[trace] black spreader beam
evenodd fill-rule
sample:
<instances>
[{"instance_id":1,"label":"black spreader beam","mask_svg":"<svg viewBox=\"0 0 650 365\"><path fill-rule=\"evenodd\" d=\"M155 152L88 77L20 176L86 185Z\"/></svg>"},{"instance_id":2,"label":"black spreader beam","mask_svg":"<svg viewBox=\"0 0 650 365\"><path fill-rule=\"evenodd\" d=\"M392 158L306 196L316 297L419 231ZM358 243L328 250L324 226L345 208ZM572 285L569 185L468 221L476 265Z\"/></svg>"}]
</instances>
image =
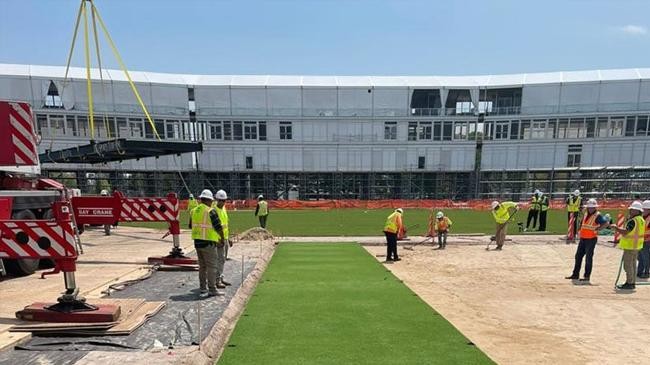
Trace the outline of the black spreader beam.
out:
<instances>
[{"instance_id":1,"label":"black spreader beam","mask_svg":"<svg viewBox=\"0 0 650 365\"><path fill-rule=\"evenodd\" d=\"M179 142L157 141L130 140L122 138L108 141L97 142L61 150L53 151L47 150L39 156L41 163L85 163L92 164L121 161L125 160L170 155L179 155L185 153L202 151L203 147L201 142Z\"/></svg>"}]
</instances>

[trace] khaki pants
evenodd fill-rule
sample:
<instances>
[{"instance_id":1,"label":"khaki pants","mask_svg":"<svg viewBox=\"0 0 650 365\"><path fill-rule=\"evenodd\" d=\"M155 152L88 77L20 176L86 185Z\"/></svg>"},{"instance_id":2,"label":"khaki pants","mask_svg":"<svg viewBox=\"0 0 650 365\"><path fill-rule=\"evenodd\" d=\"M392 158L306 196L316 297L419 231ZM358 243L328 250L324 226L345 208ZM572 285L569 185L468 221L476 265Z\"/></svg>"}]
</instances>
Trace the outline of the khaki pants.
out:
<instances>
[{"instance_id":1,"label":"khaki pants","mask_svg":"<svg viewBox=\"0 0 650 365\"><path fill-rule=\"evenodd\" d=\"M217 245L216 250L216 271L215 278L222 278L223 276L224 267L226 260L228 248L228 244L226 239L226 243L222 245Z\"/></svg>"},{"instance_id":2,"label":"khaki pants","mask_svg":"<svg viewBox=\"0 0 650 365\"><path fill-rule=\"evenodd\" d=\"M635 284L636 280L636 266L637 260L638 250L623 250L623 265L626 275L626 284Z\"/></svg>"},{"instance_id":3,"label":"khaki pants","mask_svg":"<svg viewBox=\"0 0 650 365\"><path fill-rule=\"evenodd\" d=\"M505 223L501 224L497 223L496 228L495 238L497 246L498 247L502 247L506 239L507 223Z\"/></svg>"},{"instance_id":4,"label":"khaki pants","mask_svg":"<svg viewBox=\"0 0 650 365\"><path fill-rule=\"evenodd\" d=\"M216 284L217 274L217 250L214 245L202 248L196 248L198 258L199 270L199 277L200 289L203 290L207 289L209 293L213 294L217 292Z\"/></svg>"}]
</instances>

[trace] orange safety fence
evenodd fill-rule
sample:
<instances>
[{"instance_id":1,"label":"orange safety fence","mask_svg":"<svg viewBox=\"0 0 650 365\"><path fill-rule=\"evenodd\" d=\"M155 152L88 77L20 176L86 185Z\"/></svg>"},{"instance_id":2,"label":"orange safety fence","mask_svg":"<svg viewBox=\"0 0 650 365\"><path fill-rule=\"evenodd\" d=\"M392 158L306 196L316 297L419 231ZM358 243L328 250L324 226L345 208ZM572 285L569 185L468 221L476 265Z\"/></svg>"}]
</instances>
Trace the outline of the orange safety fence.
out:
<instances>
[{"instance_id":1,"label":"orange safety fence","mask_svg":"<svg viewBox=\"0 0 650 365\"><path fill-rule=\"evenodd\" d=\"M394 199L392 200L317 200L313 201L293 200L267 200L269 207L273 209L320 209L324 210L333 209L351 208L364 209L392 209L401 208L408 209L412 208L429 209L460 209L489 210L492 200L488 199L481 199L461 201L454 201L449 199L433 200L406 200ZM233 200L228 202L228 208L232 210L239 209L255 209L257 202L254 198L246 200ZM599 201L600 209L619 209L620 207L629 205L630 201L618 200ZM566 208L566 204L564 200L560 199L550 200L550 209L562 209ZM525 202L518 202L521 208L527 209L530 204L529 200ZM183 210L187 209L187 200L180 201L180 209Z\"/></svg>"}]
</instances>

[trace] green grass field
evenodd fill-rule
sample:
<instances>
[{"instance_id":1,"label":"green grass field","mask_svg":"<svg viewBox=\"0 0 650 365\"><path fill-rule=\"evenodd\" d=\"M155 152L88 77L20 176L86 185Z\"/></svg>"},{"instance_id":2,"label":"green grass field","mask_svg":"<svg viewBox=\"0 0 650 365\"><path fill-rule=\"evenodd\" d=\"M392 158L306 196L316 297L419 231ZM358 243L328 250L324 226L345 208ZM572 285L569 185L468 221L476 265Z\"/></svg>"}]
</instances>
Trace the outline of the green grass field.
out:
<instances>
[{"instance_id":1,"label":"green grass field","mask_svg":"<svg viewBox=\"0 0 650 365\"><path fill-rule=\"evenodd\" d=\"M357 244L281 244L277 249L271 262L238 322L218 364L493 364L491 360L468 340L447 321L424 302Z\"/></svg>"},{"instance_id":2,"label":"green grass field","mask_svg":"<svg viewBox=\"0 0 650 365\"><path fill-rule=\"evenodd\" d=\"M329 210L309 209L307 210L272 210L268 220L267 228L277 236L371 236L382 235L382 231L385 220L392 210L388 209L365 210L361 209L335 209ZM491 213L487 211L463 210L458 209L454 210L449 209L444 211L453 221L452 233L481 233L490 234L494 232L495 226ZM419 227L409 229L409 235L421 235L426 232L430 210L422 209L405 209L404 222L407 228L417 224ZM229 211L231 232L236 233L258 225L257 220L252 211L234 211ZM565 234L567 229L566 216L566 210L551 210L548 214L547 230L551 233L560 234ZM165 229L166 223L153 222L128 224L133 225ZM524 210L518 213L515 222L525 222L528 213ZM186 229L188 220L187 212L181 212L181 227ZM510 224L509 233L518 234L516 224Z\"/></svg>"}]
</instances>

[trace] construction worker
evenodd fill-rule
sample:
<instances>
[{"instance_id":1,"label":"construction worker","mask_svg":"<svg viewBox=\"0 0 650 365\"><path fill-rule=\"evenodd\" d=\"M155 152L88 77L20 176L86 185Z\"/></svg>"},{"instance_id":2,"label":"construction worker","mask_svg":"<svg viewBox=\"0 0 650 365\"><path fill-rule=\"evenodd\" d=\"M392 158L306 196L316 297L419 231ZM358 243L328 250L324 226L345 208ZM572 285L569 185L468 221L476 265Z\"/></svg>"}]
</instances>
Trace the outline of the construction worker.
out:
<instances>
[{"instance_id":1,"label":"construction worker","mask_svg":"<svg viewBox=\"0 0 650 365\"><path fill-rule=\"evenodd\" d=\"M228 248L232 247L233 243L229 238L229 219L225 205L227 198L227 194L223 189L216 192L216 206L214 207L219 217L223 229L220 238L226 243L221 246L217 246L217 288L224 288L231 285L231 283L224 280L223 275L224 267L228 252Z\"/></svg>"},{"instance_id":2,"label":"construction worker","mask_svg":"<svg viewBox=\"0 0 650 365\"><path fill-rule=\"evenodd\" d=\"M257 216L260 224L261 229L262 228L266 228L267 216L268 218L269 211L268 204L265 199L263 195L259 195L258 197L258 201L255 212L255 216Z\"/></svg>"},{"instance_id":3,"label":"construction worker","mask_svg":"<svg viewBox=\"0 0 650 365\"><path fill-rule=\"evenodd\" d=\"M519 208L517 204L511 201L507 201L503 202L494 201L491 203L492 213L496 223L495 241L497 245L496 249L501 250L504 243L506 239L507 225L510 219Z\"/></svg>"},{"instance_id":4,"label":"construction worker","mask_svg":"<svg viewBox=\"0 0 650 365\"><path fill-rule=\"evenodd\" d=\"M577 234L578 220L578 216L581 208L582 200L579 190L575 190L566 200L568 223L569 225L573 216L574 217L573 228L573 235L574 239ZM569 243L569 237L567 237L567 243Z\"/></svg>"},{"instance_id":5,"label":"construction worker","mask_svg":"<svg viewBox=\"0 0 650 365\"><path fill-rule=\"evenodd\" d=\"M193 194L189 194L188 204L187 206L187 210L190 211L200 204L198 203Z\"/></svg>"},{"instance_id":6,"label":"construction worker","mask_svg":"<svg viewBox=\"0 0 650 365\"><path fill-rule=\"evenodd\" d=\"M643 247L639 253L638 266L637 273L637 277L642 278L650 278L650 200L646 200L642 203L643 213L643 217L645 221L645 227L644 242Z\"/></svg>"},{"instance_id":7,"label":"construction worker","mask_svg":"<svg viewBox=\"0 0 650 365\"><path fill-rule=\"evenodd\" d=\"M618 244L619 248L623 250L622 262L626 275L626 283L617 286L618 289L629 290L635 289L636 273L636 264L638 252L643 248L645 233L646 223L642 216L643 212L643 204L639 201L634 201L628 208L629 215L624 227L611 226L622 235Z\"/></svg>"},{"instance_id":8,"label":"construction worker","mask_svg":"<svg viewBox=\"0 0 650 365\"><path fill-rule=\"evenodd\" d=\"M550 204L548 195L544 194L543 192L539 191L538 196L538 205L540 206L538 231L542 232L546 231L547 217L548 212Z\"/></svg>"},{"instance_id":9,"label":"construction worker","mask_svg":"<svg viewBox=\"0 0 650 365\"><path fill-rule=\"evenodd\" d=\"M197 254L199 267L199 286L201 295L214 296L218 295L217 286L217 251L220 246L222 251L226 243L224 239L223 227L217 213L212 206L214 198L210 190L206 189L199 195L200 203L191 210L189 227L192 229L192 237Z\"/></svg>"},{"instance_id":10,"label":"construction worker","mask_svg":"<svg viewBox=\"0 0 650 365\"><path fill-rule=\"evenodd\" d=\"M106 236L110 236L111 232L111 225L109 224L105 224L103 225L104 231ZM104 189L100 191L100 196L104 197L108 197L109 195L108 191Z\"/></svg>"},{"instance_id":11,"label":"construction worker","mask_svg":"<svg viewBox=\"0 0 650 365\"><path fill-rule=\"evenodd\" d=\"M580 240L576 251L574 269L570 276L565 277L566 279L579 280L585 282L589 282L592 269L593 257L594 251L597 243L598 235L598 231L609 226L609 221L597 211L598 205L596 199L588 199L586 206L586 211L583 215L582 223L580 231ZM582 263L582 259L586 256L584 277L579 279L579 274Z\"/></svg>"},{"instance_id":12,"label":"construction worker","mask_svg":"<svg viewBox=\"0 0 650 365\"><path fill-rule=\"evenodd\" d=\"M437 235L438 241L438 249L446 249L446 244L448 232L451 227L453 223L449 218L445 216L443 212L440 211L436 213L436 219L434 229Z\"/></svg>"},{"instance_id":13,"label":"construction worker","mask_svg":"<svg viewBox=\"0 0 650 365\"><path fill-rule=\"evenodd\" d=\"M402 260L398 257L397 250L397 236L399 231L403 229L403 222L402 220L403 212L402 208L397 208L394 212L390 214L387 218L383 231L385 233L387 244L387 256L386 261L398 261Z\"/></svg>"},{"instance_id":14,"label":"construction worker","mask_svg":"<svg viewBox=\"0 0 650 365\"><path fill-rule=\"evenodd\" d=\"M540 210L539 197L540 191L536 189L533 193L531 197L531 201L527 219L526 227L524 231L528 231L532 220L532 229L535 229Z\"/></svg>"}]
</instances>

